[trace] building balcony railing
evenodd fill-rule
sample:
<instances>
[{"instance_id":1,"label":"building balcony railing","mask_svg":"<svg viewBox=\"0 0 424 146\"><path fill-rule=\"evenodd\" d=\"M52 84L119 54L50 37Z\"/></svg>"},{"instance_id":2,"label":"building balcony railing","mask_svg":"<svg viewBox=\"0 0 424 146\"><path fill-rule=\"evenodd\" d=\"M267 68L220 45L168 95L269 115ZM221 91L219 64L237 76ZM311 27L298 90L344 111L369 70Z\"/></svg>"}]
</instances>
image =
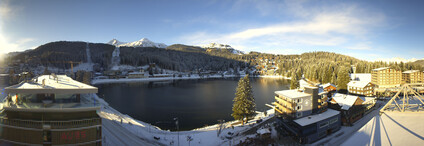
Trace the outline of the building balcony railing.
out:
<instances>
[{"instance_id":1,"label":"building balcony railing","mask_svg":"<svg viewBox=\"0 0 424 146\"><path fill-rule=\"evenodd\" d=\"M78 120L62 121L42 121L28 120L10 119L4 118L0 118L0 124L10 126L25 128L29 128L42 129L44 124L45 125L49 125L51 129L60 129L77 128L101 125L101 118L95 118Z\"/></svg>"}]
</instances>

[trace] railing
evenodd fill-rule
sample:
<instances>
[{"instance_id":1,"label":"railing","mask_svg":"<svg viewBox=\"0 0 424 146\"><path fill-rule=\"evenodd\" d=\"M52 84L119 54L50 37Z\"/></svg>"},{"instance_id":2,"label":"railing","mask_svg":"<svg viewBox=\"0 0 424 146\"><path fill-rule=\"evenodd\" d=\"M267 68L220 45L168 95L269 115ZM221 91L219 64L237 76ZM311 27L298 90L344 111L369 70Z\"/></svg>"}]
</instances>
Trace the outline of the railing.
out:
<instances>
[{"instance_id":1,"label":"railing","mask_svg":"<svg viewBox=\"0 0 424 146\"><path fill-rule=\"evenodd\" d=\"M75 128L86 127L90 126L101 125L101 118L84 119L80 120L62 121L40 121L28 120L8 119L4 118L0 118L0 124L11 126L26 128L29 128L42 129L43 125L50 125L52 130L53 129L60 129Z\"/></svg>"}]
</instances>

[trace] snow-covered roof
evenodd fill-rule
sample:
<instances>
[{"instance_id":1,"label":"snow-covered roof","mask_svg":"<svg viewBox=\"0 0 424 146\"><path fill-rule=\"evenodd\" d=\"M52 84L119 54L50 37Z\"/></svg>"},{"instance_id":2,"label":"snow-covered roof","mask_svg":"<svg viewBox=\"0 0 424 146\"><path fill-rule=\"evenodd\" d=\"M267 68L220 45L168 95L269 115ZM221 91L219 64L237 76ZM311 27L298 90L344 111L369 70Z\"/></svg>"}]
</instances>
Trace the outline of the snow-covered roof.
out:
<instances>
[{"instance_id":1,"label":"snow-covered roof","mask_svg":"<svg viewBox=\"0 0 424 146\"><path fill-rule=\"evenodd\" d=\"M412 73L419 72L419 70L409 70L407 71L402 72L404 73Z\"/></svg>"},{"instance_id":2,"label":"snow-covered roof","mask_svg":"<svg viewBox=\"0 0 424 146\"><path fill-rule=\"evenodd\" d=\"M364 102L362 103L366 103L376 99L376 97L365 97L361 96L358 98L361 98Z\"/></svg>"},{"instance_id":3,"label":"snow-covered roof","mask_svg":"<svg viewBox=\"0 0 424 146\"><path fill-rule=\"evenodd\" d=\"M343 146L362 145L403 145L410 146L423 145L423 140L424 130L423 126L422 121L424 121L424 113L420 112L408 113L407 114L400 112L384 112L381 116L378 114L370 120L341 145Z\"/></svg>"},{"instance_id":4,"label":"snow-covered roof","mask_svg":"<svg viewBox=\"0 0 424 146\"><path fill-rule=\"evenodd\" d=\"M350 81L347 85L350 87L354 87L363 88L371 82L357 81Z\"/></svg>"},{"instance_id":5,"label":"snow-covered roof","mask_svg":"<svg viewBox=\"0 0 424 146\"><path fill-rule=\"evenodd\" d=\"M352 107L355 102L359 97L357 96L343 94L337 93L335 93L332 98L333 99L341 106L341 109L346 110L347 110L351 107Z\"/></svg>"},{"instance_id":6,"label":"snow-covered roof","mask_svg":"<svg viewBox=\"0 0 424 146\"><path fill-rule=\"evenodd\" d=\"M336 87L336 85L329 83L324 84L320 85L320 87L325 88L329 87L330 86Z\"/></svg>"},{"instance_id":7,"label":"snow-covered roof","mask_svg":"<svg viewBox=\"0 0 424 146\"><path fill-rule=\"evenodd\" d=\"M372 78L371 74L367 73L356 73L354 74L350 74L350 76L351 80L356 81L358 81L371 82L371 78Z\"/></svg>"},{"instance_id":8,"label":"snow-covered roof","mask_svg":"<svg viewBox=\"0 0 424 146\"><path fill-rule=\"evenodd\" d=\"M276 94L283 96L287 98L299 98L304 97L311 96L311 94L306 94L308 93L301 92L295 89L293 90L289 90L275 91L275 95Z\"/></svg>"},{"instance_id":9,"label":"snow-covered roof","mask_svg":"<svg viewBox=\"0 0 424 146\"><path fill-rule=\"evenodd\" d=\"M69 77L65 75L42 75L32 79L31 81L18 83L19 84L8 87L5 88L6 93L28 93L32 94L37 93L59 93L68 94L75 93L73 94L80 93L97 93L98 89L95 87L76 81ZM43 84L44 81L44 86Z\"/></svg>"},{"instance_id":10,"label":"snow-covered roof","mask_svg":"<svg viewBox=\"0 0 424 146\"><path fill-rule=\"evenodd\" d=\"M341 112L331 109L327 109L327 111L319 114L312 115L298 119L297 119L293 121L295 122L301 126L304 126L312 124L326 119L334 116L340 113Z\"/></svg>"},{"instance_id":11,"label":"snow-covered roof","mask_svg":"<svg viewBox=\"0 0 424 146\"><path fill-rule=\"evenodd\" d=\"M308 83L308 82L303 79L301 79L300 81L299 79L299 84L300 88L308 87L312 87L312 85Z\"/></svg>"},{"instance_id":12,"label":"snow-covered roof","mask_svg":"<svg viewBox=\"0 0 424 146\"><path fill-rule=\"evenodd\" d=\"M389 67L383 67L379 68L373 69L373 71L378 71L382 70L389 69Z\"/></svg>"},{"instance_id":13,"label":"snow-covered roof","mask_svg":"<svg viewBox=\"0 0 424 146\"><path fill-rule=\"evenodd\" d=\"M261 135L263 134L272 133L268 130L270 129L265 128L257 130L257 133Z\"/></svg>"}]
</instances>

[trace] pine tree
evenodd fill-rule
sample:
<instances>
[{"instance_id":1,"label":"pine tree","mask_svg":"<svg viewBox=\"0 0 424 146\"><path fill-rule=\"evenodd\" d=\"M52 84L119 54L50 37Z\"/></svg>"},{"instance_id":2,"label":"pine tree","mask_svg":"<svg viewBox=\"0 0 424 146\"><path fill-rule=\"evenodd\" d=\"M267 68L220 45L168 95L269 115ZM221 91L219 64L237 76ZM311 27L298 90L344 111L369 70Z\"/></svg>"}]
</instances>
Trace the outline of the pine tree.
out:
<instances>
[{"instance_id":1,"label":"pine tree","mask_svg":"<svg viewBox=\"0 0 424 146\"><path fill-rule=\"evenodd\" d=\"M255 112L255 100L254 100L252 87L249 80L248 75L243 78L240 79L236 90L232 111L233 109L232 117L237 120L241 120L242 124L247 123L248 119L248 118L253 116ZM246 121L243 120L246 119Z\"/></svg>"},{"instance_id":2,"label":"pine tree","mask_svg":"<svg viewBox=\"0 0 424 146\"><path fill-rule=\"evenodd\" d=\"M290 89L295 89L299 87L299 80L300 76L299 78L295 72L293 72L293 74L291 78L290 87Z\"/></svg>"},{"instance_id":3,"label":"pine tree","mask_svg":"<svg viewBox=\"0 0 424 146\"><path fill-rule=\"evenodd\" d=\"M331 83L336 84L337 78L335 71L333 71L332 74Z\"/></svg>"},{"instance_id":4,"label":"pine tree","mask_svg":"<svg viewBox=\"0 0 424 146\"><path fill-rule=\"evenodd\" d=\"M338 76L337 79L337 86L338 90L347 90L347 85L350 80L349 73L347 68L344 67L340 69L337 76Z\"/></svg>"}]
</instances>

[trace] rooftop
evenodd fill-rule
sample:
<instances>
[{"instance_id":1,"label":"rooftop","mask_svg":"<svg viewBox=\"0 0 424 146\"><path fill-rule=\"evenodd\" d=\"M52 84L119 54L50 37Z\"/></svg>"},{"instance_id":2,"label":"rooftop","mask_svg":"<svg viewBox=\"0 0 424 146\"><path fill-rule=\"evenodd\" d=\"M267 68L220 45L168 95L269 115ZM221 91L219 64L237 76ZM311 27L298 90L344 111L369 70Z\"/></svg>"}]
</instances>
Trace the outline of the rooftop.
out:
<instances>
[{"instance_id":1,"label":"rooftop","mask_svg":"<svg viewBox=\"0 0 424 146\"><path fill-rule=\"evenodd\" d=\"M404 73L412 73L419 72L419 70L409 70L407 71L402 72Z\"/></svg>"},{"instance_id":2,"label":"rooftop","mask_svg":"<svg viewBox=\"0 0 424 146\"><path fill-rule=\"evenodd\" d=\"M379 68L373 69L373 71L378 71L382 70L389 69L389 67L383 67Z\"/></svg>"},{"instance_id":3,"label":"rooftop","mask_svg":"<svg viewBox=\"0 0 424 146\"><path fill-rule=\"evenodd\" d=\"M369 81L350 81L347 85L351 87L356 87L363 88L371 82Z\"/></svg>"},{"instance_id":4,"label":"rooftop","mask_svg":"<svg viewBox=\"0 0 424 146\"><path fill-rule=\"evenodd\" d=\"M329 118L334 116L340 113L341 112L331 109L327 109L327 111L319 114L312 115L298 119L294 120L294 122L295 122L301 126L304 126L312 124Z\"/></svg>"},{"instance_id":5,"label":"rooftop","mask_svg":"<svg viewBox=\"0 0 424 146\"><path fill-rule=\"evenodd\" d=\"M351 107L352 107L355 102L359 97L360 96L347 95L345 94L335 93L332 98L333 99L341 106L341 109L346 110L347 110Z\"/></svg>"},{"instance_id":6,"label":"rooftop","mask_svg":"<svg viewBox=\"0 0 424 146\"><path fill-rule=\"evenodd\" d=\"M296 90L298 89L292 89L294 90L289 90L275 91L275 95L276 94L289 98L299 98L304 97L311 96L311 94L309 94Z\"/></svg>"},{"instance_id":7,"label":"rooftop","mask_svg":"<svg viewBox=\"0 0 424 146\"><path fill-rule=\"evenodd\" d=\"M97 93L98 89L95 87L76 81L69 77L65 75L42 75L37 77L36 77L31 80L27 82L22 82L16 85L11 86L5 88L6 93L27 93L31 94L42 93L51 93L55 94L59 93L63 94L90 93Z\"/></svg>"},{"instance_id":8,"label":"rooftop","mask_svg":"<svg viewBox=\"0 0 424 146\"><path fill-rule=\"evenodd\" d=\"M351 80L356 81L372 82L371 81L371 77L372 77L370 73L357 73L353 74L350 74L350 76Z\"/></svg>"}]
</instances>

